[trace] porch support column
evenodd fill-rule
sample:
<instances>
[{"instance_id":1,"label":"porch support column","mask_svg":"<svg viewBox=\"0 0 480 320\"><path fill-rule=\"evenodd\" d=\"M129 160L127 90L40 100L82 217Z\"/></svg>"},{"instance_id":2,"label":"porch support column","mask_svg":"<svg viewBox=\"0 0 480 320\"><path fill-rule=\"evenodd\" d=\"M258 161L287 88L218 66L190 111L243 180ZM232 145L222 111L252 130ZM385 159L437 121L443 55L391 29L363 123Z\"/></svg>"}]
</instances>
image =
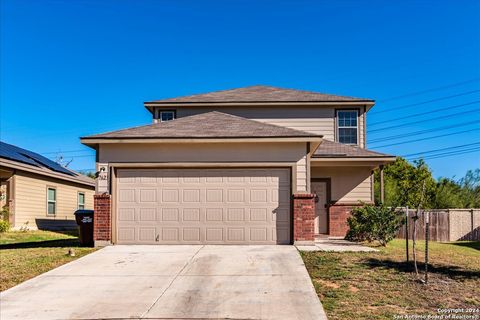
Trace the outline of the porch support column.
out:
<instances>
[{"instance_id":1,"label":"porch support column","mask_svg":"<svg viewBox=\"0 0 480 320\"><path fill-rule=\"evenodd\" d=\"M383 205L384 201L384 166L382 165L380 165L380 197L380 201Z\"/></svg>"}]
</instances>

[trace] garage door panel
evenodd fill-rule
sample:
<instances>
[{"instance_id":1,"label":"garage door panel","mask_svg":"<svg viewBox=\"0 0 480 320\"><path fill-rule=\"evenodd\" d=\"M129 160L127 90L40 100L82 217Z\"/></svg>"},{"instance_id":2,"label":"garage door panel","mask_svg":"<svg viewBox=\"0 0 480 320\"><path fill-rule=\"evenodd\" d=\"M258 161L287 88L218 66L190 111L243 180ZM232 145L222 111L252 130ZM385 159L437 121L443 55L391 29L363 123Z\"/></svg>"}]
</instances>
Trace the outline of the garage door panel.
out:
<instances>
[{"instance_id":1,"label":"garage door panel","mask_svg":"<svg viewBox=\"0 0 480 320\"><path fill-rule=\"evenodd\" d=\"M180 228L162 228L161 231L162 236L162 240L166 242L178 242L179 240Z\"/></svg>"},{"instance_id":2,"label":"garage door panel","mask_svg":"<svg viewBox=\"0 0 480 320\"><path fill-rule=\"evenodd\" d=\"M128 202L135 203L135 189L123 188L119 190L119 202Z\"/></svg>"},{"instance_id":3,"label":"garage door panel","mask_svg":"<svg viewBox=\"0 0 480 320\"><path fill-rule=\"evenodd\" d=\"M179 209L177 208L161 208L162 213L161 217L161 221L166 221L164 222L173 221L179 221Z\"/></svg>"},{"instance_id":4,"label":"garage door panel","mask_svg":"<svg viewBox=\"0 0 480 320\"><path fill-rule=\"evenodd\" d=\"M250 239L248 239L252 242L258 242L258 241L262 242L266 242L268 239L268 228L264 227L265 228L256 228L252 227L254 228L250 228Z\"/></svg>"},{"instance_id":5,"label":"garage door panel","mask_svg":"<svg viewBox=\"0 0 480 320\"><path fill-rule=\"evenodd\" d=\"M166 169L147 170L120 169L117 173L117 243L186 244L206 243L217 244L261 244L290 243L290 174L288 169Z\"/></svg>"},{"instance_id":6,"label":"garage door panel","mask_svg":"<svg viewBox=\"0 0 480 320\"><path fill-rule=\"evenodd\" d=\"M118 240L120 241L131 242L135 241L136 237L135 236L135 227L119 227L118 230Z\"/></svg>"},{"instance_id":7,"label":"garage door panel","mask_svg":"<svg viewBox=\"0 0 480 320\"><path fill-rule=\"evenodd\" d=\"M182 199L184 203L199 203L200 201L200 189L184 189L183 191L183 195Z\"/></svg>"},{"instance_id":8,"label":"garage door panel","mask_svg":"<svg viewBox=\"0 0 480 320\"><path fill-rule=\"evenodd\" d=\"M161 202L166 203L178 203L180 198L178 189L162 189L161 192L162 196L161 198Z\"/></svg>"},{"instance_id":9,"label":"garage door panel","mask_svg":"<svg viewBox=\"0 0 480 320\"><path fill-rule=\"evenodd\" d=\"M224 221L223 214L223 208L216 208L208 207L210 208L206 208L206 219L204 219L208 222L222 222Z\"/></svg>"},{"instance_id":10,"label":"garage door panel","mask_svg":"<svg viewBox=\"0 0 480 320\"><path fill-rule=\"evenodd\" d=\"M200 220L200 208L184 208L182 214L182 220L186 222L192 221L196 221L199 222Z\"/></svg>"},{"instance_id":11,"label":"garage door panel","mask_svg":"<svg viewBox=\"0 0 480 320\"><path fill-rule=\"evenodd\" d=\"M156 237L157 232L155 227L140 227L139 229L138 227L139 235L139 241L146 242L154 242Z\"/></svg>"},{"instance_id":12,"label":"garage door panel","mask_svg":"<svg viewBox=\"0 0 480 320\"><path fill-rule=\"evenodd\" d=\"M185 242L192 242L190 241L196 242L200 242L200 228L194 228L184 227L183 229L182 227L183 235L183 239L181 239Z\"/></svg>"},{"instance_id":13,"label":"garage door panel","mask_svg":"<svg viewBox=\"0 0 480 320\"><path fill-rule=\"evenodd\" d=\"M157 190L155 189L143 189L143 188L139 190L139 201L142 202L156 202L157 200Z\"/></svg>"},{"instance_id":14,"label":"garage door panel","mask_svg":"<svg viewBox=\"0 0 480 320\"><path fill-rule=\"evenodd\" d=\"M152 208L139 208L139 219L138 219L140 222L145 221L156 221L156 208L154 207Z\"/></svg>"},{"instance_id":15,"label":"garage door panel","mask_svg":"<svg viewBox=\"0 0 480 320\"><path fill-rule=\"evenodd\" d=\"M224 229L222 228L211 228L207 227L206 230L206 242L211 242L220 243L225 241L224 236Z\"/></svg>"}]
</instances>

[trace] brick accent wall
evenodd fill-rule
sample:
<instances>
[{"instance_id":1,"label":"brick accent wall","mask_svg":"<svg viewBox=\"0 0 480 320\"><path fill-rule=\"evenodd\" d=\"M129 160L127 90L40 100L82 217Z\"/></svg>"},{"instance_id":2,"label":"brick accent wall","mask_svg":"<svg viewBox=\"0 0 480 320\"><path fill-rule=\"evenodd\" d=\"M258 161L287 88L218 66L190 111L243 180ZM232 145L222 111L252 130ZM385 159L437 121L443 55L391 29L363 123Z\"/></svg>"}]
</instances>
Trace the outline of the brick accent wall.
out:
<instances>
[{"instance_id":1,"label":"brick accent wall","mask_svg":"<svg viewBox=\"0 0 480 320\"><path fill-rule=\"evenodd\" d=\"M106 194L99 194L94 196L94 241L111 241L111 196Z\"/></svg>"},{"instance_id":2,"label":"brick accent wall","mask_svg":"<svg viewBox=\"0 0 480 320\"><path fill-rule=\"evenodd\" d=\"M329 237L345 237L349 229L347 219L351 216L351 212L353 208L357 207L357 205L347 204L334 204L329 207Z\"/></svg>"},{"instance_id":3,"label":"brick accent wall","mask_svg":"<svg viewBox=\"0 0 480 320\"><path fill-rule=\"evenodd\" d=\"M294 243L297 242L313 242L315 237L314 234L315 205L315 194L295 194L293 197L293 212L294 224L293 228L294 232Z\"/></svg>"}]
</instances>

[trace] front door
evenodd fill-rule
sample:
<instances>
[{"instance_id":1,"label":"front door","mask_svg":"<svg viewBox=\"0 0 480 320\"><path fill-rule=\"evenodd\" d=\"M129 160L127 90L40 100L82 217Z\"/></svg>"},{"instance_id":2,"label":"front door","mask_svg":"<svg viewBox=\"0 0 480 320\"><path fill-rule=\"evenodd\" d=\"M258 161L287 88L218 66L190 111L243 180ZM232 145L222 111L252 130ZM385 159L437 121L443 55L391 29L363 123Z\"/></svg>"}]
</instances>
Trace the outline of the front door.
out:
<instances>
[{"instance_id":1,"label":"front door","mask_svg":"<svg viewBox=\"0 0 480 320\"><path fill-rule=\"evenodd\" d=\"M318 198L318 202L316 202L315 207L315 234L328 234L328 227L327 204L327 181L312 181L311 184L312 193L316 194Z\"/></svg>"}]
</instances>

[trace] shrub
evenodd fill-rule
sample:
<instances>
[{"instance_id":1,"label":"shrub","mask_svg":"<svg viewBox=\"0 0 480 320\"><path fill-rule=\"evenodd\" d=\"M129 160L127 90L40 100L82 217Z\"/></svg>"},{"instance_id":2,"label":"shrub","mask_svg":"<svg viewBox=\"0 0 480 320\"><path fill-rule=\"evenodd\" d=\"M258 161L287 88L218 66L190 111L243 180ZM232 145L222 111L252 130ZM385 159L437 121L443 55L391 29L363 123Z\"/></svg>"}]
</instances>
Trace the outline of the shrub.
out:
<instances>
[{"instance_id":1,"label":"shrub","mask_svg":"<svg viewBox=\"0 0 480 320\"><path fill-rule=\"evenodd\" d=\"M352 212L352 216L348 218L349 230L346 237L347 240L358 241L369 241L367 242L377 241L384 246L395 237L396 233L402 224L403 220L401 215L394 208L390 208L383 205L378 206L370 205L365 205L361 207L355 208Z\"/></svg>"},{"instance_id":2,"label":"shrub","mask_svg":"<svg viewBox=\"0 0 480 320\"><path fill-rule=\"evenodd\" d=\"M7 231L10 229L9 218L9 213L8 206L5 205L0 212L0 233L2 233Z\"/></svg>"},{"instance_id":3,"label":"shrub","mask_svg":"<svg viewBox=\"0 0 480 320\"><path fill-rule=\"evenodd\" d=\"M6 232L10 229L10 225L9 222L8 222L4 220L0 220L0 233L2 233Z\"/></svg>"}]
</instances>

